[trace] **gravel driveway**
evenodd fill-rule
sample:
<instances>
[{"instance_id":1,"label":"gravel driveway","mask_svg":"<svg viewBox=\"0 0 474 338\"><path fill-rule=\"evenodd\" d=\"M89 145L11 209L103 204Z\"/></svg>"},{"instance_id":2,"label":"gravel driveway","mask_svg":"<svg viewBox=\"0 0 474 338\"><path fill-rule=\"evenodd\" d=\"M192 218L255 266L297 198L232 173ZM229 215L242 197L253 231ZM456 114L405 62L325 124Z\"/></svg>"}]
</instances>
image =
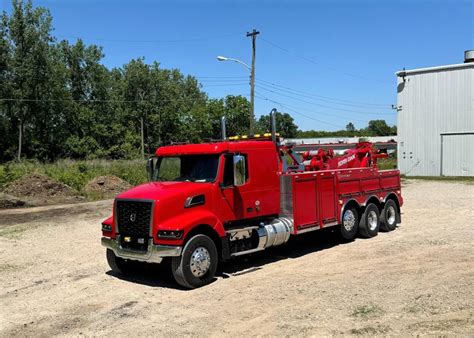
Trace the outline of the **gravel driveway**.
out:
<instances>
[{"instance_id":1,"label":"gravel driveway","mask_svg":"<svg viewBox=\"0 0 474 338\"><path fill-rule=\"evenodd\" d=\"M9 336L42 335L157 335L161 336L182 335L214 336L229 335L327 335L350 334L376 335L435 334L474 334L474 184L408 180L403 191L405 202L402 226L390 233L381 233L373 239L361 239L342 245L331 231L316 232L294 240L285 246L221 265L217 281L205 287L189 291L180 289L174 282L165 266L149 266L142 274L127 278L112 274L105 260L105 249L100 246L100 222L111 213L112 200L71 205L0 211L0 335Z\"/></svg>"}]
</instances>

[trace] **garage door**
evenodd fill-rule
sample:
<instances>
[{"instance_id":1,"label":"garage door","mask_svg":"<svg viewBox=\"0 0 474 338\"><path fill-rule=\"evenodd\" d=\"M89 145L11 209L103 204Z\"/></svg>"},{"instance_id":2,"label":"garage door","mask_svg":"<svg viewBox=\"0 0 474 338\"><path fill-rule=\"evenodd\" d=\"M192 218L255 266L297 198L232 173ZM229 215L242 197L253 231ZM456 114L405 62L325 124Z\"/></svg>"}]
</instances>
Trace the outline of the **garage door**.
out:
<instances>
[{"instance_id":1,"label":"garage door","mask_svg":"<svg viewBox=\"0 0 474 338\"><path fill-rule=\"evenodd\" d=\"M441 141L442 145L441 154L441 175L446 176L474 176L474 132L467 133L457 133L441 134Z\"/></svg>"}]
</instances>

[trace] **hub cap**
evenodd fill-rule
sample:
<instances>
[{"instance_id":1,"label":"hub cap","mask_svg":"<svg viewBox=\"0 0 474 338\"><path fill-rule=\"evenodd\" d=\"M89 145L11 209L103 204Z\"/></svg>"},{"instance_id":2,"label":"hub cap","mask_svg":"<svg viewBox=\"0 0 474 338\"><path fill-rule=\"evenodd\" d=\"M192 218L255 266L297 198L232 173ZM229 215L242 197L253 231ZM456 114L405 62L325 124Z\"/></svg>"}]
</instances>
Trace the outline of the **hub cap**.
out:
<instances>
[{"instance_id":1,"label":"hub cap","mask_svg":"<svg viewBox=\"0 0 474 338\"><path fill-rule=\"evenodd\" d=\"M376 229L377 227L377 215L375 211L370 211L368 215L368 221L369 229L372 231Z\"/></svg>"},{"instance_id":2,"label":"hub cap","mask_svg":"<svg viewBox=\"0 0 474 338\"><path fill-rule=\"evenodd\" d=\"M191 257L190 263L190 267L192 274L196 277L202 277L208 270L210 266L211 262L210 255L208 251L205 247L199 247L194 250L194 251Z\"/></svg>"},{"instance_id":3,"label":"hub cap","mask_svg":"<svg viewBox=\"0 0 474 338\"><path fill-rule=\"evenodd\" d=\"M354 228L356 221L356 219L354 214L351 210L347 210L344 212L343 221L343 225L345 229L345 230L350 231Z\"/></svg>"},{"instance_id":4,"label":"hub cap","mask_svg":"<svg viewBox=\"0 0 474 338\"><path fill-rule=\"evenodd\" d=\"M393 206L389 206L387 210L387 220L390 225L394 224L396 219L396 212L394 207Z\"/></svg>"}]
</instances>

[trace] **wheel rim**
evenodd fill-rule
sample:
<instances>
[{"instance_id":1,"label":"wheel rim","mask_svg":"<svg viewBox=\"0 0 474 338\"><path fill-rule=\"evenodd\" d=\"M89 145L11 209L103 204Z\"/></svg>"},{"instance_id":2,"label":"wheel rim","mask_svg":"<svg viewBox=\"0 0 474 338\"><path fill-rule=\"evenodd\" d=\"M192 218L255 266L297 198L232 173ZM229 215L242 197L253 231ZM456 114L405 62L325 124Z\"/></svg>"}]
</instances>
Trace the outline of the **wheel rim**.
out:
<instances>
[{"instance_id":1,"label":"wheel rim","mask_svg":"<svg viewBox=\"0 0 474 338\"><path fill-rule=\"evenodd\" d=\"M389 206L387 210L387 220L388 224L393 225L395 223L396 219L396 212L394 207L393 206Z\"/></svg>"},{"instance_id":2,"label":"wheel rim","mask_svg":"<svg viewBox=\"0 0 474 338\"><path fill-rule=\"evenodd\" d=\"M202 277L209 269L211 262L210 254L209 254L208 250L204 247L199 247L194 250L194 251L191 256L190 264L190 268L192 273L195 277Z\"/></svg>"},{"instance_id":3,"label":"wheel rim","mask_svg":"<svg viewBox=\"0 0 474 338\"><path fill-rule=\"evenodd\" d=\"M377 215L375 211L371 210L368 215L367 222L368 220L369 229L372 231L376 229L377 227L378 220L377 219Z\"/></svg>"},{"instance_id":4,"label":"wheel rim","mask_svg":"<svg viewBox=\"0 0 474 338\"><path fill-rule=\"evenodd\" d=\"M346 231L351 231L354 227L356 222L356 218L352 210L347 210L344 212L343 219L343 225Z\"/></svg>"}]
</instances>

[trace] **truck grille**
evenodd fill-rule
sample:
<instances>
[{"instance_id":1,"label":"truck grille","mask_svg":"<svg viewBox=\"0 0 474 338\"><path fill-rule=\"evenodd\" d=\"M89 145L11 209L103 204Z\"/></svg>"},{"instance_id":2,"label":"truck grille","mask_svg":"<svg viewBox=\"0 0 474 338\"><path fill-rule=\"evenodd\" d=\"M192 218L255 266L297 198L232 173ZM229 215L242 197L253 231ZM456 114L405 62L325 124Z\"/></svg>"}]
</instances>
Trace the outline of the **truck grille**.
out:
<instances>
[{"instance_id":1,"label":"truck grille","mask_svg":"<svg viewBox=\"0 0 474 338\"><path fill-rule=\"evenodd\" d=\"M144 201L137 201L117 200L116 205L117 225L121 240L122 247L132 249L145 251L147 250L148 240L150 236L150 231L152 211L152 202Z\"/></svg>"}]
</instances>

